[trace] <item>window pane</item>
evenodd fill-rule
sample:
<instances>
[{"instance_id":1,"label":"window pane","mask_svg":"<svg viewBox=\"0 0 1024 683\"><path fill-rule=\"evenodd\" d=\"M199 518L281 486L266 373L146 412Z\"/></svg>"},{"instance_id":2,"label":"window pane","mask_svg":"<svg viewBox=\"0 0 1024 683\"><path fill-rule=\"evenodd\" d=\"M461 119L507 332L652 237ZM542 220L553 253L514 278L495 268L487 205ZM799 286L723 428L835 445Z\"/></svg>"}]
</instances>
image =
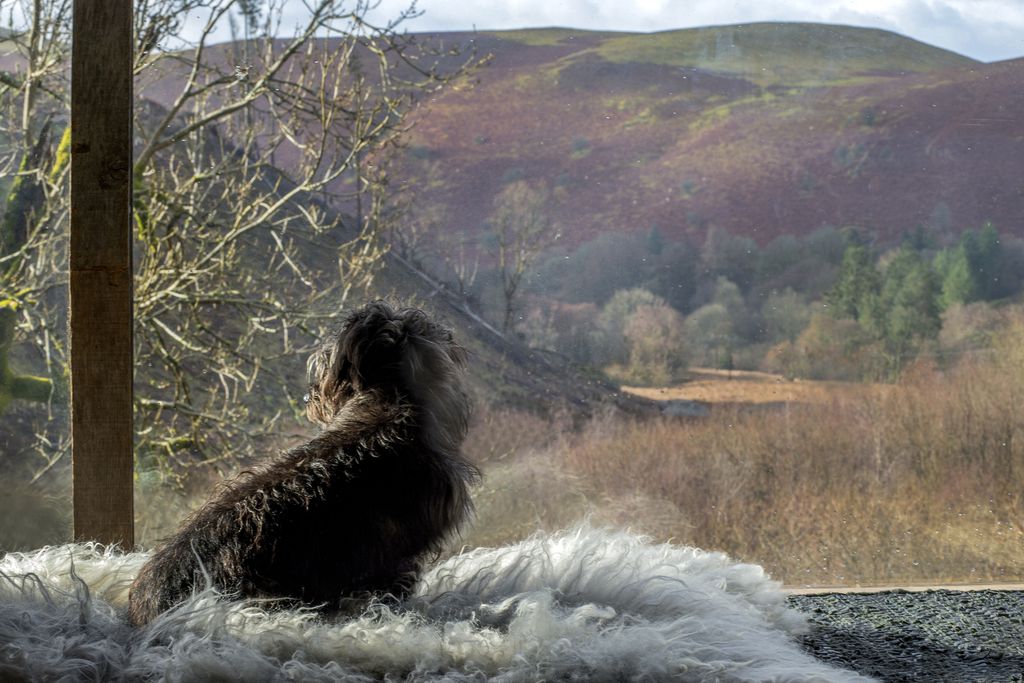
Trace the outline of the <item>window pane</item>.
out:
<instances>
[{"instance_id":1,"label":"window pane","mask_svg":"<svg viewBox=\"0 0 1024 683\"><path fill-rule=\"evenodd\" d=\"M244 2L213 23L208 6L164 22L140 12L136 123L137 451L138 538L144 546L165 535L224 477L315 433L303 416L305 357L353 305L380 296L423 307L443 317L471 352L470 373L477 412L466 450L487 477L476 493L477 518L461 539L469 545L496 544L588 519L758 562L790 586L1018 581L1024 578L1019 507L1024 459L1022 435L1024 239L1018 223L1020 64L1001 51L1000 29L968 12L961 23L922 28L898 11L872 19L835 7L812 15L708 9L693 26L666 12L609 19L587 13L496 15L438 1L399 27L413 31L413 41L335 21L333 34L288 2L272 18ZM368 15L379 26L398 14L387 4Z\"/></svg>"}]
</instances>

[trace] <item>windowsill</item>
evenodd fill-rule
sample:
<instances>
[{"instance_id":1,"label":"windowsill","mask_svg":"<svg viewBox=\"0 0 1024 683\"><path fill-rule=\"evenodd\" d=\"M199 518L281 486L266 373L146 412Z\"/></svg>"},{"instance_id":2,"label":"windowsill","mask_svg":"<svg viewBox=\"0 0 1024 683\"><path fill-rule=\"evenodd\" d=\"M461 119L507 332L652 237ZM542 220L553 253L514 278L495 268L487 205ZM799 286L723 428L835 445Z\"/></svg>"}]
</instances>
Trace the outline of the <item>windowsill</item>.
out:
<instances>
[{"instance_id":1,"label":"windowsill","mask_svg":"<svg viewBox=\"0 0 1024 683\"><path fill-rule=\"evenodd\" d=\"M784 586L782 590L791 595L813 595L843 593L841 594L868 594L892 592L961 591L979 591L990 590L1013 591L1024 591L1024 583L1006 582L1004 583L951 583L908 585L891 584L883 585L846 585L824 586Z\"/></svg>"},{"instance_id":2,"label":"windowsill","mask_svg":"<svg viewBox=\"0 0 1024 683\"><path fill-rule=\"evenodd\" d=\"M808 633L797 638L804 650L821 660L885 681L937 680L948 681L1021 681L1024 670L1024 594L1021 584L958 584L937 586L843 587L823 589L798 589L818 592L806 594L790 592L787 604L805 613L811 627Z\"/></svg>"}]
</instances>

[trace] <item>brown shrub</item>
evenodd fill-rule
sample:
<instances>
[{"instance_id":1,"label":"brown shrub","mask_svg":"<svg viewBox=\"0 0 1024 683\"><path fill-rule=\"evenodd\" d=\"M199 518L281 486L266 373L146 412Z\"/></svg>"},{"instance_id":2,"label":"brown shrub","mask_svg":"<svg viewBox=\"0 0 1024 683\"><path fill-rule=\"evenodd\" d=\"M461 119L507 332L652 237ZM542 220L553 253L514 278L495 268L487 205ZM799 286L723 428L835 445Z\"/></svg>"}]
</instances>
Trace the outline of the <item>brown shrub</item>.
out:
<instances>
[{"instance_id":1,"label":"brown shrub","mask_svg":"<svg viewBox=\"0 0 1024 683\"><path fill-rule=\"evenodd\" d=\"M595 500L635 495L668 502L680 511L680 525L663 524L654 535L727 551L743 559L763 563L772 573L792 584L813 584L999 580L1024 578L1024 416L1024 325L997 338L993 353L971 357L946 374L927 362L908 367L896 387L841 396L826 404L757 412L719 409L708 420L684 422L665 420L599 422L588 427L564 452L564 465L591 486Z\"/></svg>"},{"instance_id":2,"label":"brown shrub","mask_svg":"<svg viewBox=\"0 0 1024 683\"><path fill-rule=\"evenodd\" d=\"M683 374L687 366L688 356L683 337L683 320L681 315L668 305L641 305L627 318L623 332L629 348L629 371L632 382L649 385L666 385L678 380Z\"/></svg>"},{"instance_id":3,"label":"brown shrub","mask_svg":"<svg viewBox=\"0 0 1024 683\"><path fill-rule=\"evenodd\" d=\"M824 313L817 313L811 317L810 323L794 342L785 341L770 349L760 364L762 370L779 373L789 377L822 380L860 380L881 376L885 365L885 359L881 343L874 340L855 320L838 320Z\"/></svg>"}]
</instances>

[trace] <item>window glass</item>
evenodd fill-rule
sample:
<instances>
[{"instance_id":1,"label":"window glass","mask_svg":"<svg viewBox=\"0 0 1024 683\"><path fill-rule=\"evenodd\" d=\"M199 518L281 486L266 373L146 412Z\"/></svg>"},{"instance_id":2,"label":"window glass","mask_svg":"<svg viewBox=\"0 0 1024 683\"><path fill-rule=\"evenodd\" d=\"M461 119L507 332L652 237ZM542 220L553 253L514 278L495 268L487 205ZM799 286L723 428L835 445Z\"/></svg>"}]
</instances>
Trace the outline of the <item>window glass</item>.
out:
<instances>
[{"instance_id":1,"label":"window glass","mask_svg":"<svg viewBox=\"0 0 1024 683\"><path fill-rule=\"evenodd\" d=\"M868 12L838 1L812 9L695 3L685 14L674 5L590 4L423 2L416 6L214 0L154 0L137 3L134 133L136 539L147 548L170 533L219 481L315 434L304 415L307 356L355 304L381 297L426 309L446 321L470 352L469 376L476 412L465 450L486 475L475 495L477 516L458 542L490 546L587 519L757 562L788 585L980 583L1024 580L1020 499L1024 475L1024 235L1020 223L1021 11L1005 3L998 23L974 5L923 17L910 6ZM15 7L0 37L0 184L5 208L0 243L0 549L36 546L70 537L66 312L68 2L46 0L37 13Z\"/></svg>"}]
</instances>

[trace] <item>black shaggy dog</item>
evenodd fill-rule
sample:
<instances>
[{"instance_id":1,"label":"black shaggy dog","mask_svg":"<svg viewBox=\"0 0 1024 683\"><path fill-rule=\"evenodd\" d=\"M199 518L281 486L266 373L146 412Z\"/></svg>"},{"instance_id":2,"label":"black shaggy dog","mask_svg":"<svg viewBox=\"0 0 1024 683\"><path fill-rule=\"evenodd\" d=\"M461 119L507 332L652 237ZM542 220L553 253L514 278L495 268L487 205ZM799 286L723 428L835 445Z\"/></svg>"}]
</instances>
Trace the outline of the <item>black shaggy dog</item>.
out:
<instances>
[{"instance_id":1,"label":"black shaggy dog","mask_svg":"<svg viewBox=\"0 0 1024 683\"><path fill-rule=\"evenodd\" d=\"M288 451L225 484L145 565L129 591L129 620L136 625L145 624L210 581L215 587L246 597L279 598L338 611L359 603L373 592L402 596L411 586L424 558L438 551L472 509L467 486L479 478L478 470L459 453L468 423L469 402L460 382L465 353L448 331L415 309L398 310L376 301L350 315L337 337L327 341L310 359L306 413L323 431L308 443Z\"/></svg>"}]
</instances>

